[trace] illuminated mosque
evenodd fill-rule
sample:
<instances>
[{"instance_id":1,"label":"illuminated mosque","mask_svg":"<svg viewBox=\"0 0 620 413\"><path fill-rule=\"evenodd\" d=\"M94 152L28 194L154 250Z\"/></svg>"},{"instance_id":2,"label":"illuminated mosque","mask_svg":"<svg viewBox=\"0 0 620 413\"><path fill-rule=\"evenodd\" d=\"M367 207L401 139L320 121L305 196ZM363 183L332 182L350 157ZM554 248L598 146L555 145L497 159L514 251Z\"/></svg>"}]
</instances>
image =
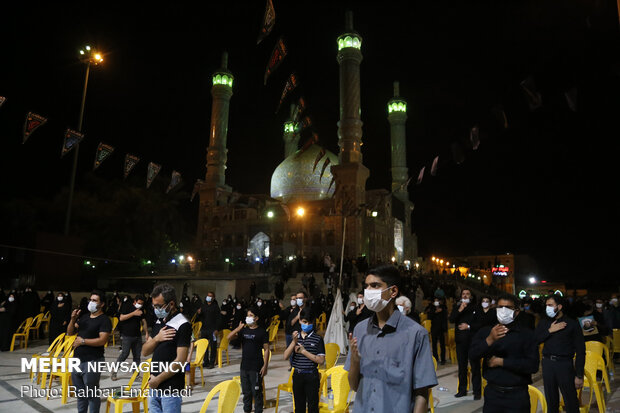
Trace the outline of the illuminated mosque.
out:
<instances>
[{"instance_id":1,"label":"illuminated mosque","mask_svg":"<svg viewBox=\"0 0 620 413\"><path fill-rule=\"evenodd\" d=\"M200 201L197 234L197 247L201 261L212 268L237 260L255 262L277 258L292 260L296 257L321 259L327 252L337 263L343 249L345 258L355 259L364 255L370 264L392 262L407 264L417 259L417 237L412 231L411 217L413 208L407 189L409 179L406 161L406 101L399 96L398 83L394 82L394 96L387 104L391 141L391 189L365 189L370 170L363 164L360 89L360 73L362 37L354 30L352 14L346 13L346 32L337 38L339 71L340 118L338 125L338 156L327 150L315 168L316 159L322 148L316 144L299 151L299 125L295 123L294 109L283 126L284 158L272 174L270 194L240 194L226 184L227 136L230 100L233 94L234 75L227 69L227 54L222 57L222 67L213 74L211 123L206 177L199 190ZM330 165L326 168L320 168L327 158Z\"/></svg>"}]
</instances>

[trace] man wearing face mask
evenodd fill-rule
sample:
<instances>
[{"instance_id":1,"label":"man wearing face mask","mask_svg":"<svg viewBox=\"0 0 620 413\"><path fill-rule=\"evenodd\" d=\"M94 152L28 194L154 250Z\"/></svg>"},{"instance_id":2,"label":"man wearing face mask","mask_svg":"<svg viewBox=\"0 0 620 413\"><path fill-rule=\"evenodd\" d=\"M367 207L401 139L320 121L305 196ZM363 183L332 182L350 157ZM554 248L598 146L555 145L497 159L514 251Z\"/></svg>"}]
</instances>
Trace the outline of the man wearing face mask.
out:
<instances>
[{"instance_id":1,"label":"man wearing face mask","mask_svg":"<svg viewBox=\"0 0 620 413\"><path fill-rule=\"evenodd\" d=\"M458 367L459 387L455 397L459 398L467 395L468 369L468 363L471 363L471 375L474 400L479 400L481 397L481 380L479 363L476 367L476 360L470 360L468 356L472 337L472 325L474 321L475 305L474 305L471 291L467 288L463 288L461 292L461 301L455 305L448 320L455 325L455 338Z\"/></svg>"},{"instance_id":2,"label":"man wearing face mask","mask_svg":"<svg viewBox=\"0 0 620 413\"><path fill-rule=\"evenodd\" d=\"M151 294L153 309L158 320L163 320L164 326L142 346L142 356L147 358L152 352L152 363L167 362L171 369L161 372L151 372L148 385L151 390L148 399L148 410L152 413L181 413L182 396L176 394L185 387L185 374L182 368L178 368L176 363L183 363L187 361L192 333L191 323L178 311L176 291L170 284L163 283L155 286Z\"/></svg>"},{"instance_id":3,"label":"man wearing face mask","mask_svg":"<svg viewBox=\"0 0 620 413\"><path fill-rule=\"evenodd\" d=\"M51 304L50 309L49 341L49 344L67 329L67 325L71 317L71 309L70 304L66 302L65 297L62 292L58 292L55 301Z\"/></svg>"},{"instance_id":4,"label":"man wearing face mask","mask_svg":"<svg viewBox=\"0 0 620 413\"><path fill-rule=\"evenodd\" d=\"M122 306L118 327L121 338L121 353L117 359L117 363L125 361L129 355L130 349L133 355L133 362L138 367L141 361L140 357L142 348L142 334L140 330L141 324L148 340L148 331L145 316L145 312L143 308L145 300L144 296L140 295L136 295L132 307ZM112 381L117 380L117 375L114 371L111 376Z\"/></svg>"},{"instance_id":5,"label":"man wearing face mask","mask_svg":"<svg viewBox=\"0 0 620 413\"><path fill-rule=\"evenodd\" d=\"M385 264L370 271L365 280L364 303L374 313L371 317L358 323L349 338L349 351L344 368L350 373L348 377L351 389L357 392L355 400L353 413L372 412L403 412L426 413L428 406L428 390L437 384L427 331L422 327L396 309L395 300L400 293L401 278L397 267Z\"/></svg>"},{"instance_id":6,"label":"man wearing face mask","mask_svg":"<svg viewBox=\"0 0 620 413\"><path fill-rule=\"evenodd\" d=\"M530 413L530 407L528 385L532 383L531 375L538 370L539 363L537 346L533 331L521 327L515 320L519 310L516 300L513 296L505 294L498 298L496 311L498 324L494 326L484 326L475 335L472 341L469 355L471 359L477 359L484 358L483 369L483 376L488 381L485 387L483 413L507 412Z\"/></svg>"},{"instance_id":7,"label":"man wearing face mask","mask_svg":"<svg viewBox=\"0 0 620 413\"><path fill-rule=\"evenodd\" d=\"M349 322L349 333L352 333L356 325L360 322L372 316L373 312L364 304L364 292L359 292L355 303L355 307L351 306L349 309L349 313L345 316L344 320Z\"/></svg>"},{"instance_id":8,"label":"man wearing face mask","mask_svg":"<svg viewBox=\"0 0 620 413\"><path fill-rule=\"evenodd\" d=\"M432 351L435 359L439 361L441 365L445 365L445 335L448 330L448 317L447 315L448 311L443 298L436 297L433 302L429 306L426 311L428 318L431 322ZM440 360L437 348L437 344L439 344L440 348L441 359Z\"/></svg>"},{"instance_id":9,"label":"man wearing face mask","mask_svg":"<svg viewBox=\"0 0 620 413\"><path fill-rule=\"evenodd\" d=\"M88 314L81 314L81 310L74 310L68 323L66 335L70 336L77 332L77 336L73 342L74 356L80 360L80 372L75 371L71 373L72 382L76 389L86 395L86 397L78 397L77 404L78 412L83 413L89 411L94 413L99 412L101 401L96 389L99 385L101 373L88 370L88 362L104 362L104 347L108 340L112 328L110 320L104 313L105 301L103 291L93 290L87 306Z\"/></svg>"},{"instance_id":10,"label":"man wearing face mask","mask_svg":"<svg viewBox=\"0 0 620 413\"><path fill-rule=\"evenodd\" d=\"M549 296L546 301L546 318L541 320L536 329L536 337L537 343L544 343L542 364L545 395L549 413L559 412L559 400L558 387L562 394L567 413L579 412L579 402L577 396L577 390L583 386L585 355L585 345L582 330L578 322L565 316L563 309L563 302L559 296Z\"/></svg>"},{"instance_id":11,"label":"man wearing face mask","mask_svg":"<svg viewBox=\"0 0 620 413\"><path fill-rule=\"evenodd\" d=\"M217 351L217 334L219 326L221 322L221 315L219 307L215 302L215 297L214 292L211 291L207 294L205 302L198 311L201 317L202 324L201 333L201 337L209 340L209 346L204 358L203 367L210 369L214 368Z\"/></svg>"},{"instance_id":12,"label":"man wearing face mask","mask_svg":"<svg viewBox=\"0 0 620 413\"><path fill-rule=\"evenodd\" d=\"M290 305L283 309L283 302L278 303L281 309L280 318L281 320L285 320L284 323L286 346L287 347L291 344L292 338L293 327L288 321L291 314L296 308L297 306L296 298L296 294L291 294L289 303ZM289 371L291 360L289 357Z\"/></svg>"},{"instance_id":13,"label":"man wearing face mask","mask_svg":"<svg viewBox=\"0 0 620 413\"><path fill-rule=\"evenodd\" d=\"M291 312L287 321L287 322L291 327L293 331L301 331L300 322L300 315L301 311L306 307L307 297L305 291L299 291L296 295L296 306Z\"/></svg>"}]
</instances>

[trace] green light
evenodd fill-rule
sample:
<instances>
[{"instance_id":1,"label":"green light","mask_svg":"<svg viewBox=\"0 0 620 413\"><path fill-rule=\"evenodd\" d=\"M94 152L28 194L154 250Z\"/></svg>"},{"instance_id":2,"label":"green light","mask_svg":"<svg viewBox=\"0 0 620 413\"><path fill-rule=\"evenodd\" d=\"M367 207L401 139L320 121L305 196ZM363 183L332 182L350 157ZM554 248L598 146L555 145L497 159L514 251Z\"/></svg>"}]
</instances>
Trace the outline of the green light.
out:
<instances>
[{"instance_id":1,"label":"green light","mask_svg":"<svg viewBox=\"0 0 620 413\"><path fill-rule=\"evenodd\" d=\"M338 50L341 50L345 48L350 48L361 49L361 38L353 34L347 34L338 38L337 42L338 44Z\"/></svg>"},{"instance_id":2,"label":"green light","mask_svg":"<svg viewBox=\"0 0 620 413\"><path fill-rule=\"evenodd\" d=\"M85 260L87 261L84 261L84 265L91 265L91 262L89 260Z\"/></svg>"},{"instance_id":3,"label":"green light","mask_svg":"<svg viewBox=\"0 0 620 413\"><path fill-rule=\"evenodd\" d=\"M232 75L228 74L216 73L218 74L214 74L212 79L213 85L222 85L227 86L232 88L233 80L233 79Z\"/></svg>"},{"instance_id":4,"label":"green light","mask_svg":"<svg viewBox=\"0 0 620 413\"><path fill-rule=\"evenodd\" d=\"M293 133L295 129L294 123L292 122L286 122L284 125L284 129L285 133Z\"/></svg>"},{"instance_id":5,"label":"green light","mask_svg":"<svg viewBox=\"0 0 620 413\"><path fill-rule=\"evenodd\" d=\"M389 113L396 112L406 112L406 106L407 106L406 102L402 101L396 101L394 102L390 102L388 105L388 109Z\"/></svg>"},{"instance_id":6,"label":"green light","mask_svg":"<svg viewBox=\"0 0 620 413\"><path fill-rule=\"evenodd\" d=\"M146 262L148 265L152 264L152 261L151 260L147 260Z\"/></svg>"},{"instance_id":7,"label":"green light","mask_svg":"<svg viewBox=\"0 0 620 413\"><path fill-rule=\"evenodd\" d=\"M267 213L267 217L269 218L273 218L274 216L274 215L273 211L268 211Z\"/></svg>"},{"instance_id":8,"label":"green light","mask_svg":"<svg viewBox=\"0 0 620 413\"><path fill-rule=\"evenodd\" d=\"M225 262L228 263L230 262L229 258L225 258Z\"/></svg>"}]
</instances>

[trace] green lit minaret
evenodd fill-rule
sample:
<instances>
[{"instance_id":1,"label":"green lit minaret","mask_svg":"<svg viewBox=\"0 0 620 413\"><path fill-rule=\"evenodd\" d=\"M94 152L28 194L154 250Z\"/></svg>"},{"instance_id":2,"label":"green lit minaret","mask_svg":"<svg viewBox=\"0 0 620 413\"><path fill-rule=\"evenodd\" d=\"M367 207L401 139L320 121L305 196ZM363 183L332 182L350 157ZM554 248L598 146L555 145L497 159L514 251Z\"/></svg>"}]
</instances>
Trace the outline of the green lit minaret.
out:
<instances>
[{"instance_id":1,"label":"green lit minaret","mask_svg":"<svg viewBox=\"0 0 620 413\"><path fill-rule=\"evenodd\" d=\"M212 76L212 86L211 90L212 100L211 126L210 129L209 146L207 149L207 170L205 182L205 187L210 189L221 188L230 189L225 184L225 173L227 158L227 136L230 100L232 95L232 88L234 77L227 68L228 55L225 51L222 56L222 61L221 68L216 71Z\"/></svg>"},{"instance_id":2,"label":"green lit minaret","mask_svg":"<svg viewBox=\"0 0 620 413\"><path fill-rule=\"evenodd\" d=\"M405 125L407 118L407 103L403 98L399 96L399 82L394 82L394 96L388 103L388 118L391 128L391 157L392 191L401 201L409 201L409 195L407 190L408 172L406 154L406 130Z\"/></svg>"},{"instance_id":3,"label":"green lit minaret","mask_svg":"<svg viewBox=\"0 0 620 413\"><path fill-rule=\"evenodd\" d=\"M297 108L296 104L291 104L290 115L288 119L284 124L283 139L285 144L284 157L285 159L297 151L300 137L297 131L297 124L295 121L295 115Z\"/></svg>"}]
</instances>

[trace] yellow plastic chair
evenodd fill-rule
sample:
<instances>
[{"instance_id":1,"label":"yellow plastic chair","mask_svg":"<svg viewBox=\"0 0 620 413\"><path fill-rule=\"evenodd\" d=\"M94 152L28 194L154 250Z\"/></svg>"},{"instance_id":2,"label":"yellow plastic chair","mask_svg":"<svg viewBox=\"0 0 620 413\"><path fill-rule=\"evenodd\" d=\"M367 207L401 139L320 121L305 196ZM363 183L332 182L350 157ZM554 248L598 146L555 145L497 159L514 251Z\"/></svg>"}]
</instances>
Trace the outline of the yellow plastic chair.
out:
<instances>
[{"instance_id":1,"label":"yellow plastic chair","mask_svg":"<svg viewBox=\"0 0 620 413\"><path fill-rule=\"evenodd\" d=\"M115 346L115 340L116 326L117 328L119 322L119 318L117 317L110 317L110 319L112 327L110 335L112 340L112 345ZM106 347L107 347L108 343L107 343L103 346Z\"/></svg>"},{"instance_id":2,"label":"yellow plastic chair","mask_svg":"<svg viewBox=\"0 0 620 413\"><path fill-rule=\"evenodd\" d=\"M114 405L114 413L123 413L124 405L131 404L134 413L139 413L141 404L143 405L145 413L148 413L148 398L146 392L150 375L148 371L143 374L140 390L140 395L132 397L124 397L122 394L117 397L113 396L108 396L106 406L106 413L109 413L110 409L110 405ZM129 392L131 387L128 387L127 392L129 394L134 394Z\"/></svg>"},{"instance_id":3,"label":"yellow plastic chair","mask_svg":"<svg viewBox=\"0 0 620 413\"><path fill-rule=\"evenodd\" d=\"M205 355L209 345L209 340L203 338L198 340L194 344L194 346L196 357L194 361L190 363L190 378L191 384L194 384L194 380L196 367L200 368L201 380L201 385L204 387L205 384L203 370L203 363Z\"/></svg>"},{"instance_id":4,"label":"yellow plastic chair","mask_svg":"<svg viewBox=\"0 0 620 413\"><path fill-rule=\"evenodd\" d=\"M431 334L431 329L432 321L427 319L428 320L423 321L422 324L425 329L426 329L429 335Z\"/></svg>"},{"instance_id":5,"label":"yellow plastic chair","mask_svg":"<svg viewBox=\"0 0 620 413\"><path fill-rule=\"evenodd\" d=\"M126 392L129 392L133 385L133 384L140 372L139 370L136 370L132 375L126 387ZM143 361L140 363L140 367L141 367L145 364L149 365L152 360L152 358L150 358L145 361Z\"/></svg>"},{"instance_id":6,"label":"yellow plastic chair","mask_svg":"<svg viewBox=\"0 0 620 413\"><path fill-rule=\"evenodd\" d=\"M323 380L325 375L327 371L334 367L338 359L340 353L340 349L337 343L326 343L325 346L325 368L319 368L318 370L321 376L321 380ZM327 395L327 386L325 381L325 385L321 387L323 391L323 395Z\"/></svg>"},{"instance_id":7,"label":"yellow plastic chair","mask_svg":"<svg viewBox=\"0 0 620 413\"><path fill-rule=\"evenodd\" d=\"M63 341L56 347L54 354L50 357L45 357L45 359L49 359L51 364L53 359L57 359L59 360L63 358L65 353L72 352L72 345L75 340L77 335L70 336L64 335ZM47 372L43 372L40 379L41 389L45 389L47 385Z\"/></svg>"},{"instance_id":8,"label":"yellow plastic chair","mask_svg":"<svg viewBox=\"0 0 620 413\"><path fill-rule=\"evenodd\" d=\"M326 326L326 313L324 312L320 314L316 321L317 327L317 331L321 331L325 330Z\"/></svg>"},{"instance_id":9,"label":"yellow plastic chair","mask_svg":"<svg viewBox=\"0 0 620 413\"><path fill-rule=\"evenodd\" d=\"M613 339L609 336L605 336L605 345L608 349L608 351L610 355L610 361L611 359L613 362L614 357L614 348ZM614 363L612 362L610 365L613 372L615 372L615 370Z\"/></svg>"},{"instance_id":10,"label":"yellow plastic chair","mask_svg":"<svg viewBox=\"0 0 620 413\"><path fill-rule=\"evenodd\" d=\"M192 323L192 329L193 333L196 338L200 337L200 332L202 327L202 323L201 321L197 321L199 322Z\"/></svg>"},{"instance_id":11,"label":"yellow plastic chair","mask_svg":"<svg viewBox=\"0 0 620 413\"><path fill-rule=\"evenodd\" d=\"M219 348L218 346L217 352L218 364L219 368L222 368L223 362L223 353L226 352L226 365L230 365L228 348L229 344L228 336L232 330L226 329L222 330L222 337L219 343Z\"/></svg>"},{"instance_id":12,"label":"yellow plastic chair","mask_svg":"<svg viewBox=\"0 0 620 413\"><path fill-rule=\"evenodd\" d=\"M420 313L420 322L423 323L424 323L424 321L428 320L428 317L426 313Z\"/></svg>"},{"instance_id":13,"label":"yellow plastic chair","mask_svg":"<svg viewBox=\"0 0 620 413\"><path fill-rule=\"evenodd\" d=\"M333 410L329 408L328 404L321 402L319 404L319 412L322 413L331 413L329 412L343 413L348 410L348 398L350 390L348 379L348 372L341 366L335 366L326 371L324 379L325 385L328 379L331 379L331 386L334 398L334 403Z\"/></svg>"},{"instance_id":14,"label":"yellow plastic chair","mask_svg":"<svg viewBox=\"0 0 620 413\"><path fill-rule=\"evenodd\" d=\"M10 349L11 352L14 351L14 347L16 338L20 338L19 348L27 348L28 338L28 330L31 325L33 321L33 317L29 317L22 322L16 331L13 335L11 344Z\"/></svg>"},{"instance_id":15,"label":"yellow plastic chair","mask_svg":"<svg viewBox=\"0 0 620 413\"><path fill-rule=\"evenodd\" d=\"M47 333L49 332L49 325L51 320L51 316L50 311L47 311L42 318L41 323L43 326L44 324L44 332Z\"/></svg>"},{"instance_id":16,"label":"yellow plastic chair","mask_svg":"<svg viewBox=\"0 0 620 413\"><path fill-rule=\"evenodd\" d=\"M539 405L540 405L542 413L547 413L547 407L546 400L542 392L532 385L528 385L528 391L530 399L530 413L536 413Z\"/></svg>"},{"instance_id":17,"label":"yellow plastic chair","mask_svg":"<svg viewBox=\"0 0 620 413\"><path fill-rule=\"evenodd\" d=\"M614 327L613 332L613 352L616 353L620 353L620 329L615 329Z\"/></svg>"},{"instance_id":18,"label":"yellow plastic chair","mask_svg":"<svg viewBox=\"0 0 620 413\"><path fill-rule=\"evenodd\" d=\"M293 387L292 381L294 370L292 367L289 375L289 379L287 383L283 383L278 385L277 388L277 394L275 412L276 413L278 412L279 401L280 395L280 391L288 392L292 394L293 392Z\"/></svg>"},{"instance_id":19,"label":"yellow plastic chair","mask_svg":"<svg viewBox=\"0 0 620 413\"><path fill-rule=\"evenodd\" d=\"M582 404L582 402L583 388L582 388L578 390L578 399L580 403L579 409L581 413L589 413L591 407L593 396L593 392L591 389L588 391L589 395L589 398L587 404ZM585 382L586 381L593 382L593 381L589 373L590 372L584 371L584 384Z\"/></svg>"},{"instance_id":20,"label":"yellow plastic chair","mask_svg":"<svg viewBox=\"0 0 620 413\"><path fill-rule=\"evenodd\" d=\"M50 376L48 389L47 396L47 400L49 400L49 397L55 376L60 379L62 392L61 397L61 403L66 405L68 394L68 388L71 383L72 385L71 373L68 368L69 362L69 358L73 356L74 350L72 346L73 342L77 336L70 336L75 338L72 339L74 340L70 340L71 345L65 344L65 351L61 360L65 368L60 371L51 371Z\"/></svg>"},{"instance_id":21,"label":"yellow plastic chair","mask_svg":"<svg viewBox=\"0 0 620 413\"><path fill-rule=\"evenodd\" d=\"M195 320L197 317L198 313L194 313L194 314L191 318L190 323L193 325L194 324Z\"/></svg>"},{"instance_id":22,"label":"yellow plastic chair","mask_svg":"<svg viewBox=\"0 0 620 413\"><path fill-rule=\"evenodd\" d=\"M46 351L40 354L34 354L30 357L33 359L40 359L41 357L45 357L49 356L55 352L57 346L62 346L65 334L66 333L62 333L57 337L55 338ZM29 379L32 380L34 376L34 369L31 369ZM39 383L41 374L39 371L37 374L37 384Z\"/></svg>"},{"instance_id":23,"label":"yellow plastic chair","mask_svg":"<svg viewBox=\"0 0 620 413\"><path fill-rule=\"evenodd\" d=\"M269 345L273 344L273 350L275 351L277 348L277 342L276 344L278 329L277 331L277 326L271 325L267 330L269 338Z\"/></svg>"},{"instance_id":24,"label":"yellow plastic chair","mask_svg":"<svg viewBox=\"0 0 620 413\"><path fill-rule=\"evenodd\" d=\"M44 314L43 313L39 313L34 317L32 322L31 325L27 327L26 332L29 336L31 331L32 333L33 339L39 339L39 331Z\"/></svg>"},{"instance_id":25,"label":"yellow plastic chair","mask_svg":"<svg viewBox=\"0 0 620 413\"><path fill-rule=\"evenodd\" d=\"M455 334L455 330L451 328L448 332L447 348L452 365L453 364L457 363L456 351Z\"/></svg>"},{"instance_id":26,"label":"yellow plastic chair","mask_svg":"<svg viewBox=\"0 0 620 413\"><path fill-rule=\"evenodd\" d=\"M432 391L432 387L431 389L429 389L428 407L431 412L432 413L434 413L434 400ZM432 356L435 370L436 373L437 369L437 362L434 356Z\"/></svg>"},{"instance_id":27,"label":"yellow plastic chair","mask_svg":"<svg viewBox=\"0 0 620 413\"><path fill-rule=\"evenodd\" d=\"M604 360L605 366L608 371L613 369L613 359L610 364L611 359L608 347L602 343L597 341L589 341L585 343L586 351L591 351L601 356L604 356ZM609 377L607 377L606 383L610 382L609 381Z\"/></svg>"},{"instance_id":28,"label":"yellow plastic chair","mask_svg":"<svg viewBox=\"0 0 620 413\"><path fill-rule=\"evenodd\" d=\"M210 402L215 395L219 392L219 396L217 409L217 413L233 413L239 399L241 392L241 386L234 380L227 380L216 385L208 394L200 410L200 413L206 413L208 407Z\"/></svg>"},{"instance_id":29,"label":"yellow plastic chair","mask_svg":"<svg viewBox=\"0 0 620 413\"><path fill-rule=\"evenodd\" d=\"M603 382L598 380L597 379L598 361L597 357L600 358L598 355L589 351L586 351L586 357L584 369L589 375L585 375L584 382L584 388L590 388L590 391L594 391L596 397L597 405L599 411L604 412L606 408L604 396L603 391Z\"/></svg>"}]
</instances>

